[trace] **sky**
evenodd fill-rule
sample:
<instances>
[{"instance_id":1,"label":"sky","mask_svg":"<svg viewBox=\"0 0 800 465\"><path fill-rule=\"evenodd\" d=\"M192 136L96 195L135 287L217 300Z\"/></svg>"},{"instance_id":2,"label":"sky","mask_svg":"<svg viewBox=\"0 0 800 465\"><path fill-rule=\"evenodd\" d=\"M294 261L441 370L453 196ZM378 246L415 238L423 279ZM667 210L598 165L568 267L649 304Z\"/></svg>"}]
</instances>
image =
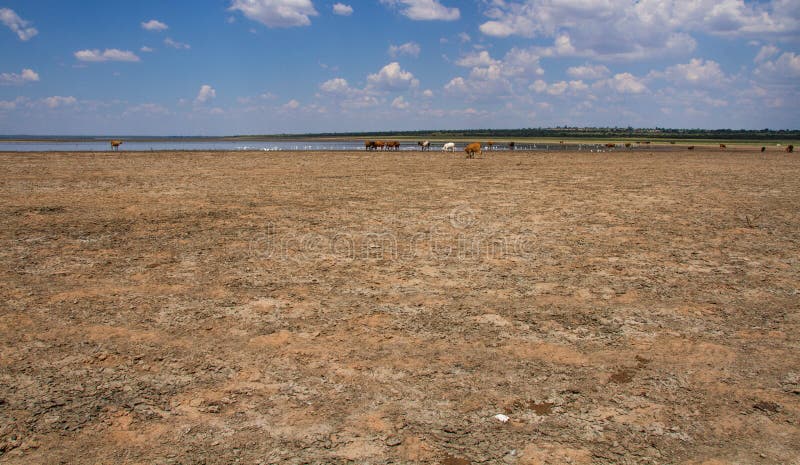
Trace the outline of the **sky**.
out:
<instances>
[{"instance_id":1,"label":"sky","mask_svg":"<svg viewBox=\"0 0 800 465\"><path fill-rule=\"evenodd\" d=\"M77 135L220 135L576 126L764 129L800 129L800 0L357 0L146 0L126 1L0 0L0 134Z\"/></svg>"}]
</instances>

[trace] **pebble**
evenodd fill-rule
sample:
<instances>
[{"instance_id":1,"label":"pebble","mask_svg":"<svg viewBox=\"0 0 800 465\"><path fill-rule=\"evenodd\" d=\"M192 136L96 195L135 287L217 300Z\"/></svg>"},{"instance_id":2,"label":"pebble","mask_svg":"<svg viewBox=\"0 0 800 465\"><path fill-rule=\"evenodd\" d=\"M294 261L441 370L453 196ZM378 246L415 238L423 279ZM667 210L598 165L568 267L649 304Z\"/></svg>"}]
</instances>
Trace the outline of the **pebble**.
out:
<instances>
[{"instance_id":1,"label":"pebble","mask_svg":"<svg viewBox=\"0 0 800 465\"><path fill-rule=\"evenodd\" d=\"M392 447L398 446L403 443L402 439L398 436L393 434L388 436L385 440L386 445Z\"/></svg>"}]
</instances>

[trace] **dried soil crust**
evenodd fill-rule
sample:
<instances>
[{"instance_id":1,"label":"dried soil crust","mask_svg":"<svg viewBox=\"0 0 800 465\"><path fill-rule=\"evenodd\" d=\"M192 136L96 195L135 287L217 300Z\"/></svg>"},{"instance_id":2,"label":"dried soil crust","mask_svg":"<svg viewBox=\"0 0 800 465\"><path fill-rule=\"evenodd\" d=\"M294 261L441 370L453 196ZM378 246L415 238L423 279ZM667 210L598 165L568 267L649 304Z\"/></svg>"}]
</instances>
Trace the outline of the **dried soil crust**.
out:
<instances>
[{"instance_id":1,"label":"dried soil crust","mask_svg":"<svg viewBox=\"0 0 800 465\"><path fill-rule=\"evenodd\" d=\"M491 153L467 161L461 153L225 153L1 154L0 163L0 463L358 463L679 464L795 463L800 455L800 367L798 301L800 230L800 156L737 148L726 151Z\"/></svg>"}]
</instances>

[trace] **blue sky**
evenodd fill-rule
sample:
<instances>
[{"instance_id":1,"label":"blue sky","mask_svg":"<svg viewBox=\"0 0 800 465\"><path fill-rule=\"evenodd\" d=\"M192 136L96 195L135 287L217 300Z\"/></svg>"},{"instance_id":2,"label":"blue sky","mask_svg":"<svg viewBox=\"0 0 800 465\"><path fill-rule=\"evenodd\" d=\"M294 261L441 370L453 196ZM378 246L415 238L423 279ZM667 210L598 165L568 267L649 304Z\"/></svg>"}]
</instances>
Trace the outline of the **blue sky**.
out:
<instances>
[{"instance_id":1,"label":"blue sky","mask_svg":"<svg viewBox=\"0 0 800 465\"><path fill-rule=\"evenodd\" d=\"M216 135L430 129L597 126L740 128L799 128L800 124L800 1L684 0L219 0L110 2L106 0L0 0L0 134Z\"/></svg>"}]
</instances>

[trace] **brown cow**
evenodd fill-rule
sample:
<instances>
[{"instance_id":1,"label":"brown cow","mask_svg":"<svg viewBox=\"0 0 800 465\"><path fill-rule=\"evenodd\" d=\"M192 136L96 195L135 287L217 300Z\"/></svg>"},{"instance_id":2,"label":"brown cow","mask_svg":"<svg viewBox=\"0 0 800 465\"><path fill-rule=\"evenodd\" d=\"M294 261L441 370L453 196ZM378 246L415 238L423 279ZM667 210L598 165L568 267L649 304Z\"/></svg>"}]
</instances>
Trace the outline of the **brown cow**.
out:
<instances>
[{"instance_id":1,"label":"brown cow","mask_svg":"<svg viewBox=\"0 0 800 465\"><path fill-rule=\"evenodd\" d=\"M786 150L787 153L793 153L794 147L793 145L788 145L785 150Z\"/></svg>"},{"instance_id":2,"label":"brown cow","mask_svg":"<svg viewBox=\"0 0 800 465\"><path fill-rule=\"evenodd\" d=\"M508 147L511 151L515 150L515 142L512 141L508 143Z\"/></svg>"},{"instance_id":3,"label":"brown cow","mask_svg":"<svg viewBox=\"0 0 800 465\"><path fill-rule=\"evenodd\" d=\"M378 150L384 150L386 146L386 143L383 141L376 141L374 142L375 146L375 149Z\"/></svg>"},{"instance_id":4,"label":"brown cow","mask_svg":"<svg viewBox=\"0 0 800 465\"><path fill-rule=\"evenodd\" d=\"M726 144L719 144L720 149L721 149L725 150L726 148Z\"/></svg>"},{"instance_id":5,"label":"brown cow","mask_svg":"<svg viewBox=\"0 0 800 465\"><path fill-rule=\"evenodd\" d=\"M688 149L689 150L694 150L695 146L691 145L693 146L689 146L687 147Z\"/></svg>"},{"instance_id":6,"label":"brown cow","mask_svg":"<svg viewBox=\"0 0 800 465\"><path fill-rule=\"evenodd\" d=\"M114 150L119 150L119 146L124 142L120 140L112 140L110 141L111 149Z\"/></svg>"},{"instance_id":7,"label":"brown cow","mask_svg":"<svg viewBox=\"0 0 800 465\"><path fill-rule=\"evenodd\" d=\"M478 142L474 142L476 143L471 143L466 146L465 149L468 158L474 158L475 153L482 154L481 148L481 144Z\"/></svg>"},{"instance_id":8,"label":"brown cow","mask_svg":"<svg viewBox=\"0 0 800 465\"><path fill-rule=\"evenodd\" d=\"M762 153L765 152L766 148L767 147L763 146L762 145L761 150Z\"/></svg>"},{"instance_id":9,"label":"brown cow","mask_svg":"<svg viewBox=\"0 0 800 465\"><path fill-rule=\"evenodd\" d=\"M376 142L374 141L365 141L365 150L375 150L376 148Z\"/></svg>"},{"instance_id":10,"label":"brown cow","mask_svg":"<svg viewBox=\"0 0 800 465\"><path fill-rule=\"evenodd\" d=\"M492 141L488 141L487 144L487 150L492 150L494 145L494 142Z\"/></svg>"},{"instance_id":11,"label":"brown cow","mask_svg":"<svg viewBox=\"0 0 800 465\"><path fill-rule=\"evenodd\" d=\"M400 145L399 141L390 141L386 142L386 149L389 150L398 150L400 149Z\"/></svg>"},{"instance_id":12,"label":"brown cow","mask_svg":"<svg viewBox=\"0 0 800 465\"><path fill-rule=\"evenodd\" d=\"M616 144L612 143L608 143L604 145L608 148L612 148L616 147Z\"/></svg>"},{"instance_id":13,"label":"brown cow","mask_svg":"<svg viewBox=\"0 0 800 465\"><path fill-rule=\"evenodd\" d=\"M428 140L424 141L418 141L417 144L421 147L422 151L429 150L430 150L430 141L426 141Z\"/></svg>"}]
</instances>

